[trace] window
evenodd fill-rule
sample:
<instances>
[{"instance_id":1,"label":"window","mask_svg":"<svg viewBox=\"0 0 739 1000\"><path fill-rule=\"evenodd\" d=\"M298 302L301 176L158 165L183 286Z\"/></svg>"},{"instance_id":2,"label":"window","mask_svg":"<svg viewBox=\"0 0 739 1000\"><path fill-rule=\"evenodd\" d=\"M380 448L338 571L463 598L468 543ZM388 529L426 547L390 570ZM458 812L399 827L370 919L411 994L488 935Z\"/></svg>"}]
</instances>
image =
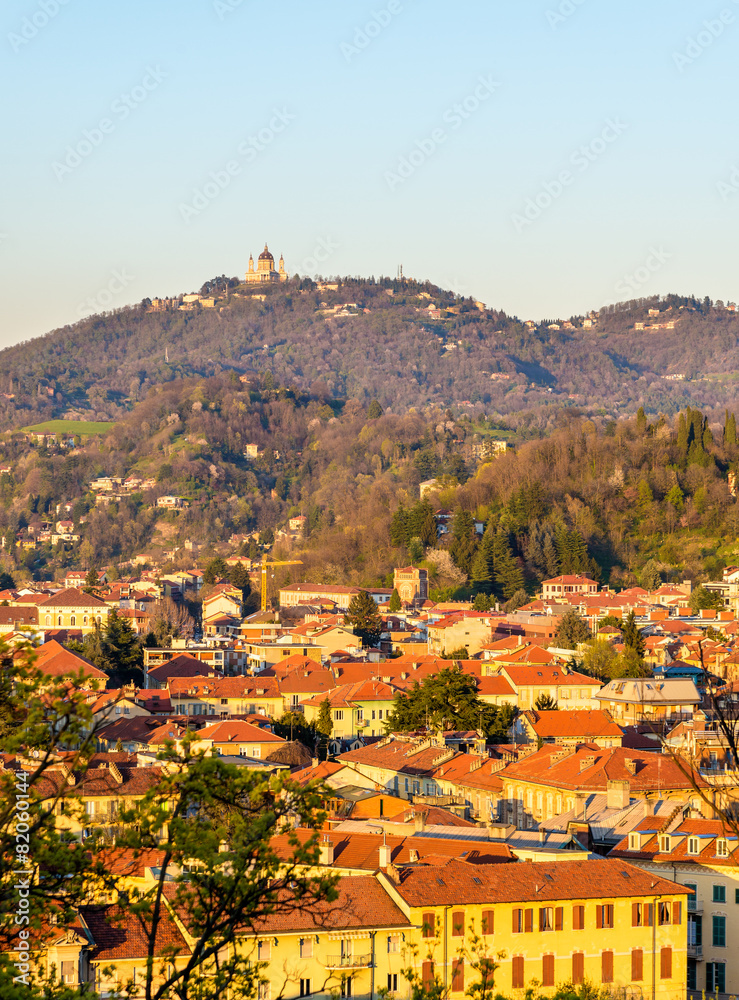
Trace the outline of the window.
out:
<instances>
[{"instance_id":1,"label":"window","mask_svg":"<svg viewBox=\"0 0 739 1000\"><path fill-rule=\"evenodd\" d=\"M311 979L304 979L300 978L300 997L307 997L312 995L311 984Z\"/></svg>"},{"instance_id":2,"label":"window","mask_svg":"<svg viewBox=\"0 0 739 1000\"><path fill-rule=\"evenodd\" d=\"M695 959L688 959L687 964L687 988L694 991L697 990L697 964Z\"/></svg>"},{"instance_id":3,"label":"window","mask_svg":"<svg viewBox=\"0 0 739 1000\"><path fill-rule=\"evenodd\" d=\"M452 992L464 992L464 961L461 957L452 961Z\"/></svg>"},{"instance_id":4,"label":"window","mask_svg":"<svg viewBox=\"0 0 739 1000\"><path fill-rule=\"evenodd\" d=\"M636 982L643 980L643 951L640 949L633 949L631 953L631 979Z\"/></svg>"},{"instance_id":5,"label":"window","mask_svg":"<svg viewBox=\"0 0 739 1000\"><path fill-rule=\"evenodd\" d=\"M45 618L45 623L47 626L51 624L51 619L49 615L46 615Z\"/></svg>"},{"instance_id":6,"label":"window","mask_svg":"<svg viewBox=\"0 0 739 1000\"><path fill-rule=\"evenodd\" d=\"M659 840L659 846L660 852L665 853L669 853L671 849L671 839L669 835L660 835Z\"/></svg>"},{"instance_id":7,"label":"window","mask_svg":"<svg viewBox=\"0 0 739 1000\"><path fill-rule=\"evenodd\" d=\"M712 901L718 903L726 903L726 888L725 884L714 884L712 887Z\"/></svg>"},{"instance_id":8,"label":"window","mask_svg":"<svg viewBox=\"0 0 739 1000\"><path fill-rule=\"evenodd\" d=\"M696 901L697 883L685 883L685 888L691 890L691 894L688 898L687 903L688 912L696 910Z\"/></svg>"},{"instance_id":9,"label":"window","mask_svg":"<svg viewBox=\"0 0 739 1000\"><path fill-rule=\"evenodd\" d=\"M717 992L722 993L726 992L725 969L725 963L714 962L712 963L706 963L706 988L707 992Z\"/></svg>"},{"instance_id":10,"label":"window","mask_svg":"<svg viewBox=\"0 0 739 1000\"><path fill-rule=\"evenodd\" d=\"M542 958L542 986L554 986L554 976L555 972L554 967L554 954L545 954Z\"/></svg>"},{"instance_id":11,"label":"window","mask_svg":"<svg viewBox=\"0 0 739 1000\"><path fill-rule=\"evenodd\" d=\"M719 857L728 857L729 852L728 849L728 844L726 839L720 838L716 840L716 855Z\"/></svg>"},{"instance_id":12,"label":"window","mask_svg":"<svg viewBox=\"0 0 739 1000\"><path fill-rule=\"evenodd\" d=\"M389 993L393 993L397 991L398 987L398 974L387 974L387 989Z\"/></svg>"},{"instance_id":13,"label":"window","mask_svg":"<svg viewBox=\"0 0 739 1000\"><path fill-rule=\"evenodd\" d=\"M660 953L660 979L672 979L672 947L662 947Z\"/></svg>"},{"instance_id":14,"label":"window","mask_svg":"<svg viewBox=\"0 0 739 1000\"><path fill-rule=\"evenodd\" d=\"M335 710L334 713L334 717L335 721L343 721L344 715L344 714L343 710Z\"/></svg>"},{"instance_id":15,"label":"window","mask_svg":"<svg viewBox=\"0 0 739 1000\"><path fill-rule=\"evenodd\" d=\"M376 711L377 710L373 709L371 711L371 719L374 720L376 719Z\"/></svg>"},{"instance_id":16,"label":"window","mask_svg":"<svg viewBox=\"0 0 739 1000\"><path fill-rule=\"evenodd\" d=\"M523 956L513 956L512 961L512 988L523 988L524 984L524 960Z\"/></svg>"},{"instance_id":17,"label":"window","mask_svg":"<svg viewBox=\"0 0 739 1000\"><path fill-rule=\"evenodd\" d=\"M75 968L75 961L61 961L61 981L66 984L73 984L77 982L77 976Z\"/></svg>"},{"instance_id":18,"label":"window","mask_svg":"<svg viewBox=\"0 0 739 1000\"><path fill-rule=\"evenodd\" d=\"M585 925L584 920L584 915L585 909L583 905L575 905L572 910L573 930L583 930Z\"/></svg>"},{"instance_id":19,"label":"window","mask_svg":"<svg viewBox=\"0 0 739 1000\"><path fill-rule=\"evenodd\" d=\"M71 616L70 619L70 626L75 626L76 624L76 616Z\"/></svg>"},{"instance_id":20,"label":"window","mask_svg":"<svg viewBox=\"0 0 739 1000\"><path fill-rule=\"evenodd\" d=\"M425 938L429 938L435 936L435 916L433 912L424 912L422 920L422 936Z\"/></svg>"},{"instance_id":21,"label":"window","mask_svg":"<svg viewBox=\"0 0 739 1000\"><path fill-rule=\"evenodd\" d=\"M696 837L688 837L688 854L695 855L700 854L700 848L699 839Z\"/></svg>"},{"instance_id":22,"label":"window","mask_svg":"<svg viewBox=\"0 0 739 1000\"><path fill-rule=\"evenodd\" d=\"M87 800L85 803L85 809L86 815L90 817L94 816L95 812L95 800Z\"/></svg>"},{"instance_id":23,"label":"window","mask_svg":"<svg viewBox=\"0 0 739 1000\"><path fill-rule=\"evenodd\" d=\"M313 938L300 938L300 958L304 959L313 957ZM307 994L301 994L301 996L310 994L310 989Z\"/></svg>"},{"instance_id":24,"label":"window","mask_svg":"<svg viewBox=\"0 0 739 1000\"><path fill-rule=\"evenodd\" d=\"M613 904L602 904L596 906L596 928L613 928L614 924L614 908Z\"/></svg>"},{"instance_id":25,"label":"window","mask_svg":"<svg viewBox=\"0 0 739 1000\"><path fill-rule=\"evenodd\" d=\"M452 915L452 936L464 936L464 911L454 911Z\"/></svg>"},{"instance_id":26,"label":"window","mask_svg":"<svg viewBox=\"0 0 739 1000\"><path fill-rule=\"evenodd\" d=\"M269 982L261 981L258 984L257 1000L271 1000L271 987Z\"/></svg>"},{"instance_id":27,"label":"window","mask_svg":"<svg viewBox=\"0 0 739 1000\"><path fill-rule=\"evenodd\" d=\"M251 747L251 752L250 756L254 758L261 758L261 747L257 746Z\"/></svg>"},{"instance_id":28,"label":"window","mask_svg":"<svg viewBox=\"0 0 739 1000\"><path fill-rule=\"evenodd\" d=\"M378 719L381 720L383 719L383 711L384 710L380 709L378 711Z\"/></svg>"},{"instance_id":29,"label":"window","mask_svg":"<svg viewBox=\"0 0 739 1000\"><path fill-rule=\"evenodd\" d=\"M638 851L640 847L640 835L633 832L629 834L629 850Z\"/></svg>"},{"instance_id":30,"label":"window","mask_svg":"<svg viewBox=\"0 0 739 1000\"><path fill-rule=\"evenodd\" d=\"M726 916L712 915L712 943L713 947L726 947Z\"/></svg>"},{"instance_id":31,"label":"window","mask_svg":"<svg viewBox=\"0 0 739 1000\"><path fill-rule=\"evenodd\" d=\"M482 934L490 935L494 933L494 910L484 910L482 913Z\"/></svg>"},{"instance_id":32,"label":"window","mask_svg":"<svg viewBox=\"0 0 739 1000\"><path fill-rule=\"evenodd\" d=\"M648 927L652 926L653 918L653 904L649 903L632 903L632 926L641 926Z\"/></svg>"},{"instance_id":33,"label":"window","mask_svg":"<svg viewBox=\"0 0 739 1000\"><path fill-rule=\"evenodd\" d=\"M582 984L584 979L584 953L580 952L576 952L572 954L572 982L576 985Z\"/></svg>"},{"instance_id":34,"label":"window","mask_svg":"<svg viewBox=\"0 0 739 1000\"><path fill-rule=\"evenodd\" d=\"M352 977L350 976L342 980L340 990L340 996L343 998L348 998L353 995L352 990Z\"/></svg>"},{"instance_id":35,"label":"window","mask_svg":"<svg viewBox=\"0 0 739 1000\"><path fill-rule=\"evenodd\" d=\"M258 961L268 961L271 957L271 940L260 940L258 943Z\"/></svg>"},{"instance_id":36,"label":"window","mask_svg":"<svg viewBox=\"0 0 739 1000\"><path fill-rule=\"evenodd\" d=\"M613 951L602 951L601 962L601 979L602 983L613 983L613 972L614 966L613 955Z\"/></svg>"},{"instance_id":37,"label":"window","mask_svg":"<svg viewBox=\"0 0 739 1000\"><path fill-rule=\"evenodd\" d=\"M694 915L689 917L688 924L688 944L692 946L702 946L702 917L700 916Z\"/></svg>"},{"instance_id":38,"label":"window","mask_svg":"<svg viewBox=\"0 0 739 1000\"><path fill-rule=\"evenodd\" d=\"M512 933L519 933L523 932L523 910L519 908L515 908L512 912Z\"/></svg>"},{"instance_id":39,"label":"window","mask_svg":"<svg viewBox=\"0 0 739 1000\"><path fill-rule=\"evenodd\" d=\"M659 902L659 911L658 922L660 926L667 925L671 923L671 907L669 902Z\"/></svg>"},{"instance_id":40,"label":"window","mask_svg":"<svg viewBox=\"0 0 739 1000\"><path fill-rule=\"evenodd\" d=\"M539 931L554 931L554 907L539 907Z\"/></svg>"}]
</instances>

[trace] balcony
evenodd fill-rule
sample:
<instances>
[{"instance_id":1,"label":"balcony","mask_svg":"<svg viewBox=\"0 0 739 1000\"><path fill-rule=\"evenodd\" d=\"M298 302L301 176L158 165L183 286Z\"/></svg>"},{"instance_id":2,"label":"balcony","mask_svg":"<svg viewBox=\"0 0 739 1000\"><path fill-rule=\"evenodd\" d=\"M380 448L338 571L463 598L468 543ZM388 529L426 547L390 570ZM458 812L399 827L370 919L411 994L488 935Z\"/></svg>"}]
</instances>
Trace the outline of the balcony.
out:
<instances>
[{"instance_id":1,"label":"balcony","mask_svg":"<svg viewBox=\"0 0 739 1000\"><path fill-rule=\"evenodd\" d=\"M687 957L698 961L702 961L702 945L688 943L687 948Z\"/></svg>"},{"instance_id":2,"label":"balcony","mask_svg":"<svg viewBox=\"0 0 739 1000\"><path fill-rule=\"evenodd\" d=\"M372 966L372 956L370 952L367 954L329 956L325 962L326 969L347 969L368 968Z\"/></svg>"}]
</instances>

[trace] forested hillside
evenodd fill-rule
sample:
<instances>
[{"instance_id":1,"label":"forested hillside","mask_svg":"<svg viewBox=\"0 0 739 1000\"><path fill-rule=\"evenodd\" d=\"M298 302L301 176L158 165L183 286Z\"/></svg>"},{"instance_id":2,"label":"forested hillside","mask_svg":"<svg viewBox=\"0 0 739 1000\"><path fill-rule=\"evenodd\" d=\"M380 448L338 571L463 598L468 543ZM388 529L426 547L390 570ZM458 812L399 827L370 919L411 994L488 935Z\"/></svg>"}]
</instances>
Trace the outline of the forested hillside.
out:
<instances>
[{"instance_id":1,"label":"forested hillside","mask_svg":"<svg viewBox=\"0 0 739 1000\"><path fill-rule=\"evenodd\" d=\"M471 409L505 416L519 426L547 427L550 413L566 405L611 416L633 414L640 405L649 413L674 413L688 405L697 405L716 418L739 397L739 319L731 304L673 296L641 300L602 309L599 314L532 324L432 286L408 281L342 279L335 290L296 280L258 296L232 278L207 281L201 291L216 298L212 308L173 300L156 312L149 299L137 306L95 316L0 353L0 426L8 428L69 415L100 420L121 418L156 385L190 376L210 377L228 369L251 378L257 386L283 385L327 399L354 399L363 404L375 399L396 413L433 406Z\"/></svg>"}]
</instances>

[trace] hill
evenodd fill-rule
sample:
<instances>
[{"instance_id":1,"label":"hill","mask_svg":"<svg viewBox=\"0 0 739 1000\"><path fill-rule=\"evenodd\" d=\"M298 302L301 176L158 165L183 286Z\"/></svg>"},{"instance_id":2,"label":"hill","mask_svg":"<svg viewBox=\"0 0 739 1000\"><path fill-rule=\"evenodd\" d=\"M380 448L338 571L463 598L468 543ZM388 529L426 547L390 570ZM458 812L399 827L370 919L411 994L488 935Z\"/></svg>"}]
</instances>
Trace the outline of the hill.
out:
<instances>
[{"instance_id":1,"label":"hill","mask_svg":"<svg viewBox=\"0 0 739 1000\"><path fill-rule=\"evenodd\" d=\"M264 291L223 278L206 282L198 296L151 302L96 316L0 352L0 383L9 390L0 395L0 428L27 426L53 419L114 420L123 417L155 385L189 377L209 377L231 369L255 387L279 384L325 399L379 400L383 408L397 412L428 407L477 409L504 416L575 406L614 417L635 412L640 404L649 412L674 413L691 403L716 414L739 398L739 318L731 305L671 295L605 307L597 315L528 323L431 285L409 281L343 279L322 287L307 279Z\"/></svg>"}]
</instances>

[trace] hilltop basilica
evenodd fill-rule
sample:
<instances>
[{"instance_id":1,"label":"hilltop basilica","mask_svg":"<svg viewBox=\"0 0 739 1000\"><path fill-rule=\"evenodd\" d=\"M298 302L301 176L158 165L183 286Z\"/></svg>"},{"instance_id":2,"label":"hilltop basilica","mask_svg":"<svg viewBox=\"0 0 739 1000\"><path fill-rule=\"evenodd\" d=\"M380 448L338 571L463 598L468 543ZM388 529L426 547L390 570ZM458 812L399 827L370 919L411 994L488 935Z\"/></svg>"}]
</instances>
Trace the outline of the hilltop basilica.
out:
<instances>
[{"instance_id":1,"label":"hilltop basilica","mask_svg":"<svg viewBox=\"0 0 739 1000\"><path fill-rule=\"evenodd\" d=\"M279 260L278 270L275 269L275 260L265 243L265 248L259 256L256 269L255 268L253 256L250 254L248 269L245 278L245 283L271 283L286 282L288 279L282 255Z\"/></svg>"}]
</instances>

